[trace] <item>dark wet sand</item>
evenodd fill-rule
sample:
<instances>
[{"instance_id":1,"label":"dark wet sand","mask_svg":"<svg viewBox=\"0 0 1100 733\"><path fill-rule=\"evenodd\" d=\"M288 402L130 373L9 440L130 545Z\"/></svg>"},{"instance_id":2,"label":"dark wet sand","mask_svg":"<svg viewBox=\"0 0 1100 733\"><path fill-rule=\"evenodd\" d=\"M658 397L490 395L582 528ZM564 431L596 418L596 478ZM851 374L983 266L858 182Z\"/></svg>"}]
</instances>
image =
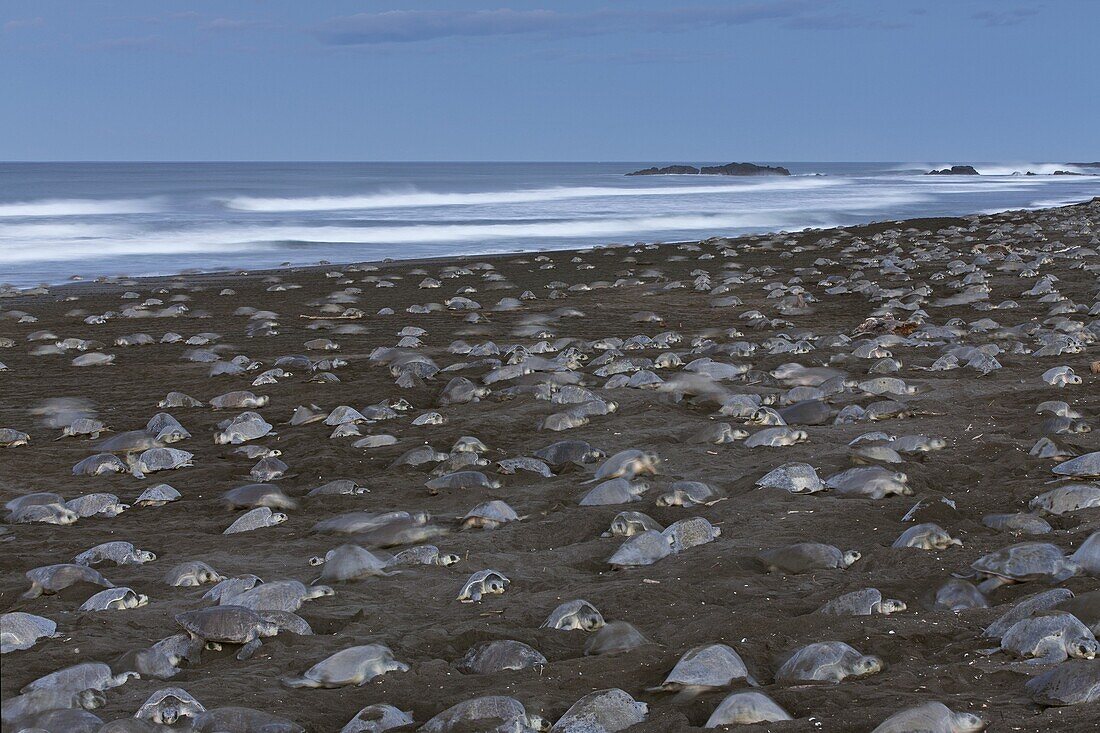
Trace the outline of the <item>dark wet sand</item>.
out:
<instances>
[{"instance_id":1,"label":"dark wet sand","mask_svg":"<svg viewBox=\"0 0 1100 733\"><path fill-rule=\"evenodd\" d=\"M717 310L691 286L694 269L708 270L717 284L724 257L702 260L673 246L544 253L554 269L542 269L535 254L458 258L445 264L492 262L507 284L466 276L432 290L418 289L417 267L436 277L444 261L381 263L375 274L338 266L236 275L220 274L61 286L42 296L0 299L0 335L15 339L15 348L0 349L0 423L32 434L30 446L0 450L0 500L40 490L71 497L94 491L111 491L127 502L155 483L168 482L184 499L159 509L133 509L113 519L83 519L73 526L16 525L1 546L0 611L28 611L55 619L64 636L3 657L2 692L5 699L34 678L81 660L109 661L176 632L173 615L199 606L204 589L170 588L160 581L167 569L184 560L203 559L224 574L312 580L318 574L306 561L345 541L310 531L316 521L350 510L428 510L445 525L490 497L504 499L527 519L492 532L454 532L433 543L464 558L457 566L408 568L400 575L354 582L300 609L316 636L278 635L247 663L214 651L170 681L137 680L109 692L103 720L129 716L156 688L182 686L210 708L237 704L283 714L312 731L336 731L363 706L383 701L411 711L419 724L456 702L481 694L509 694L552 721L590 691L618 686L650 705L649 718L635 730L699 730L725 693L711 693L686 703L649 692L691 646L722 641L735 647L758 679L767 682L789 652L814 641L841 640L887 661L883 674L833 685L762 688L798 720L745 730L867 731L901 708L933 700L988 717L994 731L1096 731L1097 704L1041 710L1023 694L1030 669L975 653L992 645L980 631L1014 601L1046 587L1029 582L992 593L993 608L956 614L930 610L929 594L977 557L1021 540L981 525L983 514L1026 510L1027 500L1049 488L1051 461L1029 457L1039 419L1033 410L1042 400L1064 399L1094 421L1100 413L1100 376L1088 373L1098 349L1050 358L1000 354L1003 369L982 377L972 370L918 372L938 356L938 349L896 348L903 378L928 390L905 399L919 415L874 423L809 427L809 443L774 449L689 444L682 439L714 419L714 407L674 403L652 390L620 389L605 393L620 409L566 433L538 431L537 423L560 406L526 397L436 408L447 373L413 390L396 387L388 370L366 359L377 346L394 346L402 326L426 328L424 351L441 366L468 359L446 352L452 340L535 343L510 334L524 317L568 306L587 314L547 325L556 336L585 339L678 331L686 337L674 350L685 353L700 331L737 327L758 344L781 331L749 329L739 315L753 308L777 316L762 284L785 281L823 256L840 262L821 266L823 275L852 272L839 246L817 247L833 230L734 241L741 269L771 265L779 273L732 290L745 304ZM169 409L195 437L172 446L195 453L195 466L138 480L128 475L73 477L70 467L93 451L85 438L60 440L27 411L50 397L88 397L115 431L141 429L170 389L205 400L237 388L271 396L262 413L279 434L257 442L280 450L292 471L277 483L295 497L333 478L353 478L371 489L368 495L308 499L280 526L234 535L220 534L237 517L217 500L225 490L247 482L251 461L213 443L215 424L240 410ZM386 470L396 455L425 442L444 452L465 434L486 442L493 460L530 453L558 440L581 438L609 453L633 447L655 450L663 460L655 490L681 478L710 482L730 497L712 506L656 508L654 488L640 503L614 507L578 507L591 468L543 479L531 474L500 476L502 489L427 490L427 468ZM823 477L850 466L846 442L870 430L946 437L948 448L903 466L917 495L877 501L754 489L754 480L785 461L809 461ZM276 385L250 388L253 376L209 378L209 366L181 360L186 344L116 348L114 338L143 331L158 339L166 332L219 332L226 358L243 353L269 367L279 355L304 353L303 341L328 336L341 344L335 355L348 361L337 384L313 384L300 372ZM84 586L28 601L23 573L113 539L125 539L160 556L147 566L99 567L109 579L151 596L147 608L80 616L75 609L93 592ZM702 515L723 529L719 540L640 569L612 572L605 562L622 540L598 538L620 509L643 510L663 524ZM361 407L397 397L447 416L446 425L413 427L408 416L362 429L396 435L398 445L361 451L320 423L285 425L297 405ZM347 645L384 642L412 671L388 674L358 688L289 691L278 684ZM630 621L658 645L619 656L583 657L585 633L538 629L553 607L572 598L587 598L609 619ZM973 240L950 245L966 261L1000 221L1036 222L1050 241L1095 247L1100 198L1079 207L981 217ZM751 558L760 550L800 541L820 541L863 552L853 568L790 576L762 574ZM1007 326L1046 319L1050 305L1020 295L1035 279L993 272L991 304L1016 298L1020 309L977 312L971 307L925 307L933 323L989 317ZM472 643L513 638L537 647L551 662L541 669L471 677L454 666ZM161 287L191 296L192 315L173 319L114 319L92 327L64 314L77 307L96 314L141 302L118 297L130 289L148 297ZM819 300L812 314L788 319L818 334L850 333L878 304L854 294L827 296L811 275L804 284ZM27 334L39 330L102 341L118 359L109 367L73 368L69 356L28 356ZM309 328L324 296L343 287L334 270L364 289L354 305L365 312L366 334L341 336ZM486 313L491 322L473 327L458 313L408 314L408 305L447 299L468 284L484 308L529 289L539 297L515 313ZM834 618L807 614L838 594L870 586L909 604L909 611L887 617ZM916 499L934 502L921 519L937 522L966 544L943 552L890 549ZM902 245L929 241L925 232L972 224L964 218L882 223L846 229L860 238L900 229ZM1054 273L1061 293L1091 308L1097 297L1096 274L1056 260L1041 271ZM513 581L506 593L474 605L454 600L470 572L494 567ZM1100 526L1100 509L1049 519L1056 530L1045 538L1069 552ZM783 363L823 364L840 349L726 360L768 371ZM270 309L280 315L279 336L248 338L238 306ZM645 282L547 298L547 283L609 282L632 275ZM1064 363L1084 377L1084 384L1056 390L1039 379L1044 370ZM945 268L951 257L919 263L906 288ZM1100 431L1064 439L1081 453L1099 449ZM1096 578L1076 577L1063 584L1077 593L1100 588ZM1087 231L1058 231L1068 215L1092 219ZM630 315L643 310L661 314L664 323L633 323ZM366 275L393 276L392 289L358 282ZM21 324L2 315L11 309L32 313L39 321ZM834 407L880 399L848 393L834 400ZM842 367L859 378L870 362L855 359ZM870 267L865 276L890 288L892 277ZM271 277L302 288L267 293ZM948 279L935 282L932 300L947 294ZM992 334L971 334L964 343L987 343ZM596 269L576 270L575 255ZM956 512L933 500L953 499ZM673 279L687 287L662 290Z\"/></svg>"}]
</instances>

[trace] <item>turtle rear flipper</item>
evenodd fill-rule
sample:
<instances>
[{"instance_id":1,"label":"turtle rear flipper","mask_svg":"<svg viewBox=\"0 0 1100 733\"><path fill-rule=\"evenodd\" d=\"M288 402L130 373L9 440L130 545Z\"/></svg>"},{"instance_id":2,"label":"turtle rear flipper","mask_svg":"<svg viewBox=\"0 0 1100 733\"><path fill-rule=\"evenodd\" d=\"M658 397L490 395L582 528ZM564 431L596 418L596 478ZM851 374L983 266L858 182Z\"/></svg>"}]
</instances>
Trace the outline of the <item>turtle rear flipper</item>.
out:
<instances>
[{"instance_id":1,"label":"turtle rear flipper","mask_svg":"<svg viewBox=\"0 0 1100 733\"><path fill-rule=\"evenodd\" d=\"M280 681L284 686L292 688L314 688L319 686L316 681L305 677L299 677L297 678L282 678Z\"/></svg>"}]
</instances>

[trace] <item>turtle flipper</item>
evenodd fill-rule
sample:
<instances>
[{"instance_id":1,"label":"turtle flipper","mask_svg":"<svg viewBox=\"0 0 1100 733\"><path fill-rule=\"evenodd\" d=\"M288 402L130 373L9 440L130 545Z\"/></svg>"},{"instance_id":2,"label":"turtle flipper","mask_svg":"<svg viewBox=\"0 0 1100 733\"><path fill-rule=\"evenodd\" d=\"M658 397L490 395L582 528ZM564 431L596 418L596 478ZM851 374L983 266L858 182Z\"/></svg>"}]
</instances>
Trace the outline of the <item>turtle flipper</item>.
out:
<instances>
[{"instance_id":1,"label":"turtle flipper","mask_svg":"<svg viewBox=\"0 0 1100 733\"><path fill-rule=\"evenodd\" d=\"M1068 658L1062 638L1048 638L1043 640L1036 649L1036 652L1033 658L1027 660L1027 664L1033 665L1052 664L1064 661Z\"/></svg>"},{"instance_id":2,"label":"turtle flipper","mask_svg":"<svg viewBox=\"0 0 1100 733\"><path fill-rule=\"evenodd\" d=\"M284 686L292 688L312 688L320 686L313 680L305 677L299 677L297 678L282 678L280 681Z\"/></svg>"},{"instance_id":3,"label":"turtle flipper","mask_svg":"<svg viewBox=\"0 0 1100 733\"><path fill-rule=\"evenodd\" d=\"M241 649L235 657L240 661L244 661L252 657L256 650L259 649L262 644L262 640L258 637L243 645Z\"/></svg>"},{"instance_id":4,"label":"turtle flipper","mask_svg":"<svg viewBox=\"0 0 1100 733\"><path fill-rule=\"evenodd\" d=\"M20 597L24 599L31 599L39 597L43 594L43 588L37 581L32 581L31 588Z\"/></svg>"}]
</instances>

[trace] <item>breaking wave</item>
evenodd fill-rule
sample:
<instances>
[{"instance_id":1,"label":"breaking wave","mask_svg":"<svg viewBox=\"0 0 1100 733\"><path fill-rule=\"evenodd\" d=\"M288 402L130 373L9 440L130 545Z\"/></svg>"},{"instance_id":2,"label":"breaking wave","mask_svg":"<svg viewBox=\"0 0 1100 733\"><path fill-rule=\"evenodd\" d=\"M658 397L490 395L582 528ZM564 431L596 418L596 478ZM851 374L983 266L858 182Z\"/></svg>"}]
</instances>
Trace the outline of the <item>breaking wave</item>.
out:
<instances>
[{"instance_id":1,"label":"breaking wave","mask_svg":"<svg viewBox=\"0 0 1100 733\"><path fill-rule=\"evenodd\" d=\"M43 199L31 201L0 203L0 217L59 217L154 213L161 209L157 201L150 199L126 199L106 200L84 199Z\"/></svg>"}]
</instances>

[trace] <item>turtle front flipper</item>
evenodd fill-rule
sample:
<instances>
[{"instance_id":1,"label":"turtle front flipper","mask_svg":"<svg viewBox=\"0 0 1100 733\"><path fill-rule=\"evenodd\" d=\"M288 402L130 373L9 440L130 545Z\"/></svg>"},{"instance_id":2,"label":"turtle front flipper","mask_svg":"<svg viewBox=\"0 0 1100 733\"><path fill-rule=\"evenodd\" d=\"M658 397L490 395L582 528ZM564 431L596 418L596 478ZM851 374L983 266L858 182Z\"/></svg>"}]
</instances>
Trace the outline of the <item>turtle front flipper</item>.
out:
<instances>
[{"instance_id":1,"label":"turtle front flipper","mask_svg":"<svg viewBox=\"0 0 1100 733\"><path fill-rule=\"evenodd\" d=\"M42 595L44 588L36 581L32 581L31 588L22 595L21 598L26 599L33 599Z\"/></svg>"},{"instance_id":2,"label":"turtle front flipper","mask_svg":"<svg viewBox=\"0 0 1100 733\"><path fill-rule=\"evenodd\" d=\"M304 677L300 677L296 678L283 678L279 681L285 686L291 688L314 688L319 687L319 684L314 680Z\"/></svg>"},{"instance_id":3,"label":"turtle front flipper","mask_svg":"<svg viewBox=\"0 0 1100 733\"><path fill-rule=\"evenodd\" d=\"M262 640L260 638L256 638L251 641L243 645L241 649L235 657L240 661L245 661L252 657L258 648L259 649L262 644Z\"/></svg>"},{"instance_id":4,"label":"turtle front flipper","mask_svg":"<svg viewBox=\"0 0 1100 733\"><path fill-rule=\"evenodd\" d=\"M1053 664L1065 661L1068 657L1062 637L1058 636L1044 639L1036 648L1033 658L1027 660L1026 664L1033 665Z\"/></svg>"},{"instance_id":5,"label":"turtle front flipper","mask_svg":"<svg viewBox=\"0 0 1100 733\"><path fill-rule=\"evenodd\" d=\"M978 590L984 595L988 594L1002 586L1012 583L1008 579L998 576L991 576L977 585Z\"/></svg>"}]
</instances>

